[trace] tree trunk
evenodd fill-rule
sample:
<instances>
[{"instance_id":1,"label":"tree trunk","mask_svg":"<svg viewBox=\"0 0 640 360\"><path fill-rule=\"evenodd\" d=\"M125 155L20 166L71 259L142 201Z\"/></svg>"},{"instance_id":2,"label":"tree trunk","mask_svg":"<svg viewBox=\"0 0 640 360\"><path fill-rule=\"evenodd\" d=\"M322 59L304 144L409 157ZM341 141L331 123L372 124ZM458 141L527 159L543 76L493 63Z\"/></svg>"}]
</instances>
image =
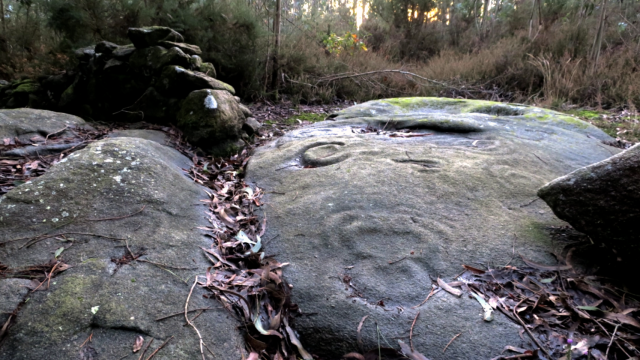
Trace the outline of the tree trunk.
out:
<instances>
[{"instance_id":1,"label":"tree trunk","mask_svg":"<svg viewBox=\"0 0 640 360\"><path fill-rule=\"evenodd\" d=\"M275 42L273 63L272 72L272 87L276 92L276 98L279 85L279 49L281 41L280 31L282 6L281 8L281 0L276 0L276 7L273 27L274 27Z\"/></svg>"},{"instance_id":2,"label":"tree trunk","mask_svg":"<svg viewBox=\"0 0 640 360\"><path fill-rule=\"evenodd\" d=\"M4 4L3 0L0 0L0 15L2 23L3 33L7 32L6 31L5 17L4 10Z\"/></svg>"},{"instance_id":3,"label":"tree trunk","mask_svg":"<svg viewBox=\"0 0 640 360\"><path fill-rule=\"evenodd\" d=\"M594 43L592 48L591 57L593 61L593 68L595 72L599 58L602 41L602 37L604 25L606 14L606 10L607 0L602 0L602 5L601 16L600 16L598 29L595 37L594 38Z\"/></svg>"},{"instance_id":4,"label":"tree trunk","mask_svg":"<svg viewBox=\"0 0 640 360\"><path fill-rule=\"evenodd\" d=\"M489 1L491 0L484 0L483 10L481 26L481 30L486 31L486 24L488 9Z\"/></svg>"}]
</instances>

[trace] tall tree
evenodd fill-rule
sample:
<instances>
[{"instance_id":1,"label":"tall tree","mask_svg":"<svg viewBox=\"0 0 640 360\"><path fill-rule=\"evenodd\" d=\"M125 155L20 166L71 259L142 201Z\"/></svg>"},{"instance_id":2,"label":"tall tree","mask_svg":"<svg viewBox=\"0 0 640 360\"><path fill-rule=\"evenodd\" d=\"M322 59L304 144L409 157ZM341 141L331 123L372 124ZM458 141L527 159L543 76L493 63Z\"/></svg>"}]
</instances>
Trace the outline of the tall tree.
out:
<instances>
[{"instance_id":1,"label":"tall tree","mask_svg":"<svg viewBox=\"0 0 640 360\"><path fill-rule=\"evenodd\" d=\"M275 41L273 65L272 74L272 88L277 91L279 84L279 52L281 41L281 36L280 32L281 26L281 19L282 7L281 0L276 0L276 5L274 21L273 27L274 29Z\"/></svg>"}]
</instances>

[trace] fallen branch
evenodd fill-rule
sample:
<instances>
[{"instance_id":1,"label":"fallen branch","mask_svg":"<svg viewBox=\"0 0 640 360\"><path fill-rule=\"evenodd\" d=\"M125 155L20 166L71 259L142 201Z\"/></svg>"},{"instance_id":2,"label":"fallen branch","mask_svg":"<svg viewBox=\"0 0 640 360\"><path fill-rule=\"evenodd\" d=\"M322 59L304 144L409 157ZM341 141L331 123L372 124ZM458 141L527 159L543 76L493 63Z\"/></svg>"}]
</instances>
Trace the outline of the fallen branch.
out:
<instances>
[{"instance_id":1,"label":"fallen branch","mask_svg":"<svg viewBox=\"0 0 640 360\"><path fill-rule=\"evenodd\" d=\"M401 74L415 77L437 85L458 90L458 89L441 82L426 78L417 74L401 70L377 70L375 71L371 71L363 73L351 74L347 74L326 78L317 79L317 83L326 82L330 82L338 80L347 78L360 77L374 74L385 73L397 73Z\"/></svg>"}]
</instances>

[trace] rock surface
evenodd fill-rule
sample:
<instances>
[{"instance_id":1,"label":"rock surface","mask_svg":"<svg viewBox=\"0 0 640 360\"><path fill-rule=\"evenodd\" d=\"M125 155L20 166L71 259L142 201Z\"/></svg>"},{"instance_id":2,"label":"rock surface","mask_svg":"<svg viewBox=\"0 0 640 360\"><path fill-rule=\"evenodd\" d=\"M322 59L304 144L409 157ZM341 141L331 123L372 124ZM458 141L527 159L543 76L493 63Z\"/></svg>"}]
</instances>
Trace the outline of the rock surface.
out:
<instances>
[{"instance_id":1,"label":"rock surface","mask_svg":"<svg viewBox=\"0 0 640 360\"><path fill-rule=\"evenodd\" d=\"M591 125L555 112L524 106L488 102L429 98L409 98L368 102L342 111L332 119L291 132L270 145L258 149L247 167L247 178L266 190L268 228L269 252L292 264L285 268L285 276L293 285L293 300L304 314L295 322L304 346L312 353L334 359L356 349L356 330L361 319L368 315L362 331L365 349L376 348L378 343L377 325L382 336L394 346L399 338L407 343L411 326L417 311L421 312L413 333L413 342L417 349L430 359L489 359L501 353L506 345L520 346L519 327L498 313L492 323L482 322L482 309L476 301L465 296L458 298L441 291L417 309L411 308L424 301L437 277L450 281L461 272L463 264L479 267L520 263L518 258L511 260L515 252L538 262L554 264L555 260L549 254L553 247L545 227L563 224L542 201L536 201L536 190L550 180L575 169L609 157L619 151L600 143L610 137ZM463 334L443 354L442 350L457 333ZM394 132L396 137L376 133L373 128Z\"/></svg>"},{"instance_id":2,"label":"rock surface","mask_svg":"<svg viewBox=\"0 0 640 360\"><path fill-rule=\"evenodd\" d=\"M178 120L177 124L189 142L200 147L204 150L214 154L234 153L232 149L226 150L227 140L238 140L237 135L240 131L244 122L244 117L234 97L227 91L206 89L194 91L185 99L177 116ZM224 145L222 149L219 145Z\"/></svg>"},{"instance_id":3,"label":"rock surface","mask_svg":"<svg viewBox=\"0 0 640 360\"><path fill-rule=\"evenodd\" d=\"M595 241L619 245L640 247L640 214L638 206L640 199L640 145L636 145L628 150L597 163L576 170L569 174L556 179L547 184L538 191L538 195L549 205L558 217L570 223L575 229L588 235Z\"/></svg>"},{"instance_id":4,"label":"rock surface","mask_svg":"<svg viewBox=\"0 0 640 360\"><path fill-rule=\"evenodd\" d=\"M158 26L151 26L153 27L135 28L128 28L128 36L136 48L143 48L156 45L163 41L183 43L184 39L181 34L170 28Z\"/></svg>"},{"instance_id":5,"label":"rock surface","mask_svg":"<svg viewBox=\"0 0 640 360\"><path fill-rule=\"evenodd\" d=\"M53 354L60 359L137 359L140 353L132 354L132 347L137 336L143 336L146 343L155 338L147 356L173 335L167 345L155 355L154 359L196 359L201 357L197 336L181 315L158 321L160 317L183 311L194 277L210 264L198 247L211 245L196 227L208 225L203 207L193 206L206 196L202 188L183 175L181 168L190 161L175 150L149 140L127 137L97 141L52 167L45 175L19 186L0 198L0 243L19 238L27 239L7 243L0 247L0 263L13 269L48 263L60 248L64 248L57 258L71 266L37 291L28 293L14 325L9 330L0 349L1 359L48 359ZM211 307L194 321L207 344L220 359L240 359L243 341L236 329L235 319L214 300L203 298L204 291L197 286L190 300L190 309ZM0 283L3 312L10 311L3 299L10 299L13 306L26 295L15 279L3 279ZM141 260L150 261L116 265L128 252L127 248ZM68 234L47 238L28 246L29 238L39 234ZM93 340L82 345L91 334Z\"/></svg>"},{"instance_id":6,"label":"rock surface","mask_svg":"<svg viewBox=\"0 0 640 360\"><path fill-rule=\"evenodd\" d=\"M14 109L10 110L0 110L0 142L6 139L9 144L15 143L15 139L22 143L32 143L43 142L47 135L55 133L65 136L73 136L72 129L77 127L86 128L91 128L84 120L76 116L66 114L34 109Z\"/></svg>"}]
</instances>

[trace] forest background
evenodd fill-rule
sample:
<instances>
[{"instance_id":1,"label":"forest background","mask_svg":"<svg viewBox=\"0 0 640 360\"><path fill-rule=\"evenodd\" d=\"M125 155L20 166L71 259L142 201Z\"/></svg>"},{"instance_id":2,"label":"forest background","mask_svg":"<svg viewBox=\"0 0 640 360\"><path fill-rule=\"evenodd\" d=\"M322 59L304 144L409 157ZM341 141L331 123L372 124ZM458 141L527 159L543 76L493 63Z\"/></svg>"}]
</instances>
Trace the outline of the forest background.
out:
<instances>
[{"instance_id":1,"label":"forest background","mask_svg":"<svg viewBox=\"0 0 640 360\"><path fill-rule=\"evenodd\" d=\"M169 26L183 34L186 42L199 45L203 51L202 58L215 64L220 79L233 85L246 101L286 97L298 104L330 103L340 98L359 102L378 98L404 96L442 96L474 98L537 104L554 108L589 107L597 109L622 109L634 113L640 104L640 0L193 0L0 0L0 79L8 80L58 73L74 65L73 49L105 40L121 44L127 44L127 28L151 25Z\"/></svg>"}]
</instances>

